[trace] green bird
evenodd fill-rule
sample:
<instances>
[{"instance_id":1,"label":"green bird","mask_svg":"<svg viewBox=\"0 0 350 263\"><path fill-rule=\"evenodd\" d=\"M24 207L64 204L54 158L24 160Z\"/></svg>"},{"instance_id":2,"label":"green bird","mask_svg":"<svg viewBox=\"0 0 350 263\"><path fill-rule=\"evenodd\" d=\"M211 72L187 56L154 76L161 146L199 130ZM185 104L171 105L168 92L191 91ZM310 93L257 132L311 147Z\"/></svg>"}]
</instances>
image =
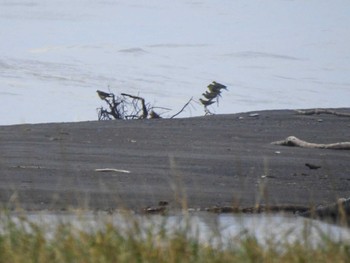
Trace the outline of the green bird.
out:
<instances>
[{"instance_id":1,"label":"green bird","mask_svg":"<svg viewBox=\"0 0 350 263\"><path fill-rule=\"evenodd\" d=\"M220 96L221 92L222 91L216 92L210 92L206 91L206 92L202 94L206 99L211 100L217 97L218 96Z\"/></svg>"},{"instance_id":2,"label":"green bird","mask_svg":"<svg viewBox=\"0 0 350 263\"><path fill-rule=\"evenodd\" d=\"M208 85L208 88L210 92L217 93L221 91L221 89L223 89L227 90L227 87L221 84L214 81L212 83Z\"/></svg>"},{"instance_id":3,"label":"green bird","mask_svg":"<svg viewBox=\"0 0 350 263\"><path fill-rule=\"evenodd\" d=\"M110 93L108 93L98 90L96 91L99 97L103 100L104 100L108 97L112 97L114 96Z\"/></svg>"},{"instance_id":4,"label":"green bird","mask_svg":"<svg viewBox=\"0 0 350 263\"><path fill-rule=\"evenodd\" d=\"M199 100L205 107L210 105L216 102L212 100L204 100L200 98Z\"/></svg>"},{"instance_id":5,"label":"green bird","mask_svg":"<svg viewBox=\"0 0 350 263\"><path fill-rule=\"evenodd\" d=\"M220 91L220 88L216 86L213 84L209 84L208 86L208 90L212 93L216 93Z\"/></svg>"},{"instance_id":6,"label":"green bird","mask_svg":"<svg viewBox=\"0 0 350 263\"><path fill-rule=\"evenodd\" d=\"M219 89L223 89L227 90L227 87L225 85L218 83L214 81L213 80L213 84L219 87L221 88Z\"/></svg>"}]
</instances>

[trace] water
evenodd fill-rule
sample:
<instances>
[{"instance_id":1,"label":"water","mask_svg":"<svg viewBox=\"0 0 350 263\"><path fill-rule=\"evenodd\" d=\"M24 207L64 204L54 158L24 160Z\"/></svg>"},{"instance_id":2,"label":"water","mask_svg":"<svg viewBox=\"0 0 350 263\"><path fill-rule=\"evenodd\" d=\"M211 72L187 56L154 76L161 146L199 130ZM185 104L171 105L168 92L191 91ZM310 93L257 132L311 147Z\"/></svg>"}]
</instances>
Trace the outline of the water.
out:
<instances>
[{"instance_id":1,"label":"water","mask_svg":"<svg viewBox=\"0 0 350 263\"><path fill-rule=\"evenodd\" d=\"M102 228L106 222L111 223L120 230L126 232L135 228L135 222L147 233L151 228L155 235L161 230L165 230L170 234L183 229L187 229L187 234L191 237L203 243L221 247L226 247L231 246L238 241L250 236L254 236L260 244L267 244L271 241L274 240L280 244L299 242L308 242L312 245L318 245L325 241L325 236L335 242L350 242L350 234L349 229L333 225L288 214L270 214L250 215L214 214L203 212L191 213L185 216L181 214L166 216L160 216L154 215L150 216L115 213L112 216L102 212L98 213L91 212L75 213L53 213L45 211L41 213L34 212L26 215L27 220L38 223L41 227L46 227L48 238L53 233L56 226L60 223L68 223L73 225L77 229L85 231L96 231ZM16 222L19 219L14 216Z\"/></svg>"},{"instance_id":2,"label":"water","mask_svg":"<svg viewBox=\"0 0 350 263\"><path fill-rule=\"evenodd\" d=\"M228 86L229 92L224 93L219 105L211 110L217 113L229 113L267 109L323 107L347 107L350 94L350 57L349 53L350 39L350 2L346 0L326 1L313 0L305 1L270 0L266 1L224 0L217 1L205 0L151 1L131 0L56 0L52 1L38 0L0 0L0 125L24 123L97 120L96 108L103 105L94 92L98 89L119 93L124 92L142 96L152 104L173 109L173 113L180 109L191 96L197 99L213 79ZM181 117L203 115L203 108L195 103Z\"/></svg>"}]
</instances>

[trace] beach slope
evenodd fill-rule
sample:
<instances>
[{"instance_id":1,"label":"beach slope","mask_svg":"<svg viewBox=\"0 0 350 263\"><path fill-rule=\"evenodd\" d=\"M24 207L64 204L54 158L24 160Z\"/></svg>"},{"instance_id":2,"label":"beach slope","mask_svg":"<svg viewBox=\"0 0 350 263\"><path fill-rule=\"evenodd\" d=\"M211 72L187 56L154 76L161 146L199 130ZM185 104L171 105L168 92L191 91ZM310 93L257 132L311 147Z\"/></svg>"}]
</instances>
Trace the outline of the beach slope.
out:
<instances>
[{"instance_id":1,"label":"beach slope","mask_svg":"<svg viewBox=\"0 0 350 263\"><path fill-rule=\"evenodd\" d=\"M13 208L18 206L28 210L62 210L72 208L79 208L105 210L124 208L140 211L146 207L157 205L159 201L168 202L170 207L206 208L216 206L230 206L237 205L248 207L257 204L310 206L316 204L332 203L341 197L348 198L350 186L350 151L343 150L311 149L274 145L270 142L282 140L289 136L295 136L305 141L317 143L329 143L349 141L350 118L327 114L315 115L301 115L292 110L273 110L256 112L177 119L136 120L132 121L101 121L4 126L0 126L0 202L3 207ZM336 109L341 112L350 112L350 109ZM312 170L310 164L319 168Z\"/></svg>"}]
</instances>

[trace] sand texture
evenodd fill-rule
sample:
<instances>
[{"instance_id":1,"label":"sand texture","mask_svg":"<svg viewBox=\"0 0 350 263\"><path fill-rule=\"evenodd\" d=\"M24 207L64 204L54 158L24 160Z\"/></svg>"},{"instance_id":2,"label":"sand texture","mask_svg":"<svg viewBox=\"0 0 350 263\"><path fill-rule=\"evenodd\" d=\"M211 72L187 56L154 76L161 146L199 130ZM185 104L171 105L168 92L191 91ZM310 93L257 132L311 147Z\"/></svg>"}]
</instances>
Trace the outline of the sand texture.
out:
<instances>
[{"instance_id":1,"label":"sand texture","mask_svg":"<svg viewBox=\"0 0 350 263\"><path fill-rule=\"evenodd\" d=\"M276 205L299 205L306 206L331 203L341 197L347 198L350 194L350 150L312 149L274 145L270 142L283 140L289 136L295 136L306 141L316 143L332 143L350 140L350 118L328 114L312 115L301 115L291 110L258 111L257 114L246 113L178 119L86 122L4 126L0 126L0 202L2 206L11 208L18 206L28 210L60 210L70 208L84 208L102 210L128 208L139 211L146 207L157 205L159 201L169 202L169 206L174 208L186 205L190 208L205 208L215 206L253 206L258 203ZM320 168L312 169L304 164L310 164ZM336 109L341 112L350 112L350 109Z\"/></svg>"}]
</instances>

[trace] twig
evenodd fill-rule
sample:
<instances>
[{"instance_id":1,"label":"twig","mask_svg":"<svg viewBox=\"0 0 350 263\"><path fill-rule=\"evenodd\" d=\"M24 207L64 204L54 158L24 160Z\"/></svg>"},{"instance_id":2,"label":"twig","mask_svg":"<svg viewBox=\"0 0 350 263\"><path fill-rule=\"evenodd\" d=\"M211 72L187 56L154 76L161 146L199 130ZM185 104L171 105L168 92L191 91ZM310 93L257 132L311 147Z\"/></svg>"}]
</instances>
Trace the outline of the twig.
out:
<instances>
[{"instance_id":1,"label":"twig","mask_svg":"<svg viewBox=\"0 0 350 263\"><path fill-rule=\"evenodd\" d=\"M179 112L169 118L171 119L177 116L184 111L184 110L190 103L193 99L193 97L191 97L189 101L185 104Z\"/></svg>"}]
</instances>

